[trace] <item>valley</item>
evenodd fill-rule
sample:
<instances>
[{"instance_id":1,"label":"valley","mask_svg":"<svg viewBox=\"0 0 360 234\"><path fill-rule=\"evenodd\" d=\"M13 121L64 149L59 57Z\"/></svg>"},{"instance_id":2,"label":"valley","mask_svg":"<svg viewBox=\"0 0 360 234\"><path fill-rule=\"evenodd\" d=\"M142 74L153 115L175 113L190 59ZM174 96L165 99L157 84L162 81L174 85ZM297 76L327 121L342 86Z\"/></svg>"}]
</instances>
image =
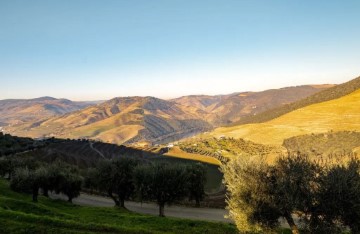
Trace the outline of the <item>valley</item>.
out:
<instances>
[{"instance_id":1,"label":"valley","mask_svg":"<svg viewBox=\"0 0 360 234\"><path fill-rule=\"evenodd\" d=\"M44 98L29 100L11 100L12 105L18 105L17 109L9 107L0 109L2 121L11 118L12 122L2 127L4 131L13 135L36 138L57 137L67 139L89 139L118 144L146 145L163 144L175 141L209 131L216 127L230 124L238 121L245 117L254 116L264 111L294 102L326 89L334 85L306 85L294 87L267 90L260 92L245 92L226 95L210 96L198 95L186 96L169 100L164 100L152 97L119 97L92 106L88 102L76 103L63 99ZM3 100L0 105L7 106L9 101ZM62 103L50 106L43 103ZM37 108L47 108L46 111ZM15 116L21 116L20 120ZM65 102L67 106L63 107ZM18 103L26 103L21 105Z\"/></svg>"}]
</instances>

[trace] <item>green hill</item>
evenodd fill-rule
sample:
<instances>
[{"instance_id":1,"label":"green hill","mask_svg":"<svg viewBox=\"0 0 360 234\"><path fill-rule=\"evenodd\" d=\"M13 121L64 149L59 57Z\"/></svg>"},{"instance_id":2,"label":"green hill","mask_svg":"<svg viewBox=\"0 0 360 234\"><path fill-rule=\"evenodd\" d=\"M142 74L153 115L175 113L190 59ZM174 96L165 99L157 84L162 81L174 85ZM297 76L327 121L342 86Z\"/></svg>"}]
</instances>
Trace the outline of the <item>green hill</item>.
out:
<instances>
[{"instance_id":1,"label":"green hill","mask_svg":"<svg viewBox=\"0 0 360 234\"><path fill-rule=\"evenodd\" d=\"M31 202L31 196L17 193L11 191L7 181L0 179L0 233L104 233L212 233L216 234L221 233L237 233L235 226L231 224L172 218L162 218L154 216L138 214L116 208L110 208L86 207L75 205L62 201L41 197L38 203Z\"/></svg>"}]
</instances>

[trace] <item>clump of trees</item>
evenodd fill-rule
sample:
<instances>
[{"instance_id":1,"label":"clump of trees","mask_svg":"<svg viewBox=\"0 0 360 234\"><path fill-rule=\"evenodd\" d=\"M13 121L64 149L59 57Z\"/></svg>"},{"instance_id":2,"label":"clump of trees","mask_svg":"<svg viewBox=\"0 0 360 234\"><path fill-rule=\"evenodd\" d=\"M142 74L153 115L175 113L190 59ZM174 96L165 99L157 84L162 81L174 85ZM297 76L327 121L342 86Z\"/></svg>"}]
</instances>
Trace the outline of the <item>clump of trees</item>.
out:
<instances>
[{"instance_id":1,"label":"clump of trees","mask_svg":"<svg viewBox=\"0 0 360 234\"><path fill-rule=\"evenodd\" d=\"M279 158L274 165L268 165L262 162L248 161L239 158L235 159L222 167L229 194L227 201L230 215L235 221L239 229L243 231L269 231L279 226L279 218L285 218L293 233L299 233L298 223L293 218L299 219L303 224L302 228L312 233L340 233L344 231L344 227L349 227L352 233L359 233L360 229L360 161L354 158L341 165L330 166L310 160L306 156L297 155Z\"/></svg>"},{"instance_id":2,"label":"clump of trees","mask_svg":"<svg viewBox=\"0 0 360 234\"><path fill-rule=\"evenodd\" d=\"M196 164L192 163L188 164L172 164L161 162L156 162L145 164L133 159L124 157L118 159L99 161L95 168L88 168L82 177L80 171L77 167L59 161L49 164L45 164L28 157L17 157L13 156L0 158L0 176L7 177L10 181L10 186L14 191L32 194L34 203L38 200L39 190L45 196L49 196L50 191L58 194L61 193L67 196L69 202L79 195L82 187L87 189L105 194L113 199L116 207L125 208L125 200L130 199L137 199L144 201L156 202L159 206L159 216L165 216L164 209L166 205L170 205L187 197L191 200L195 200L196 206L200 206L200 201L204 200L205 194L204 188L206 181L206 167L200 163Z\"/></svg>"},{"instance_id":3,"label":"clump of trees","mask_svg":"<svg viewBox=\"0 0 360 234\"><path fill-rule=\"evenodd\" d=\"M60 193L64 194L68 197L68 201L71 202L73 198L79 196L81 189L83 179L81 176L78 168L62 162L55 162L51 164L43 164L31 158L9 157L0 159L0 168L1 176L7 176L10 181L10 188L14 190L14 191L28 193L32 194L33 201L37 203L39 190L42 190L44 196L48 196L48 192L51 191L58 194Z\"/></svg>"},{"instance_id":4,"label":"clump of trees","mask_svg":"<svg viewBox=\"0 0 360 234\"><path fill-rule=\"evenodd\" d=\"M174 165L162 163L159 164L147 165L136 168L135 175L135 185L140 196L142 200L152 201L156 201L159 207L159 216L164 217L165 215L164 210L165 204L170 205L174 202L184 198L188 193L188 183L189 177L187 169L184 165Z\"/></svg>"},{"instance_id":5,"label":"clump of trees","mask_svg":"<svg viewBox=\"0 0 360 234\"><path fill-rule=\"evenodd\" d=\"M88 169L84 180L84 186L92 191L96 190L106 194L113 199L115 206L125 208L125 199L137 199L141 201L147 201L156 202L159 206L159 215L164 217L164 209L166 204L170 205L177 201L188 197L196 201L197 206L200 206L200 202L204 199L205 193L204 189L206 181L206 169L202 164L176 165L165 163L158 163L140 164L135 160L127 158L121 158L119 159L107 160L99 162L96 168L92 168Z\"/></svg>"},{"instance_id":6,"label":"clump of trees","mask_svg":"<svg viewBox=\"0 0 360 234\"><path fill-rule=\"evenodd\" d=\"M88 178L87 180L93 188L98 188L99 191L104 192L114 201L116 206L120 207L125 208L125 199L129 199L133 194L135 189L133 181L133 173L135 168L138 164L137 160L126 158L120 158L122 159L109 160L100 162L95 170L88 170Z\"/></svg>"},{"instance_id":7,"label":"clump of trees","mask_svg":"<svg viewBox=\"0 0 360 234\"><path fill-rule=\"evenodd\" d=\"M19 168L28 167L29 170L35 170L40 164L37 160L32 157L25 157L25 158L18 156L3 156L5 157L0 157L0 176L6 178L10 180L14 174L16 169Z\"/></svg>"}]
</instances>

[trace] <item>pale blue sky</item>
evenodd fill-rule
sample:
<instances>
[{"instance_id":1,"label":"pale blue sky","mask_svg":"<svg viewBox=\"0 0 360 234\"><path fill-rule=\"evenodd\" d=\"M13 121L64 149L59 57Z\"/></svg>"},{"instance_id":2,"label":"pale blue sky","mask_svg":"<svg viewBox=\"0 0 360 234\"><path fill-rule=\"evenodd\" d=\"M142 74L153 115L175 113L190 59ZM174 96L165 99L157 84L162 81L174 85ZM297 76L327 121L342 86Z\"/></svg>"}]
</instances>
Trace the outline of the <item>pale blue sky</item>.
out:
<instances>
[{"instance_id":1,"label":"pale blue sky","mask_svg":"<svg viewBox=\"0 0 360 234\"><path fill-rule=\"evenodd\" d=\"M75 100L109 99L116 96L149 95L163 98L167 98L190 94L221 94L241 91L258 90L304 84L341 83L360 75L360 1L310 0L259 1L255 0L105 0L43 0L0 0L0 99L11 98L29 98L43 96L63 97Z\"/></svg>"}]
</instances>

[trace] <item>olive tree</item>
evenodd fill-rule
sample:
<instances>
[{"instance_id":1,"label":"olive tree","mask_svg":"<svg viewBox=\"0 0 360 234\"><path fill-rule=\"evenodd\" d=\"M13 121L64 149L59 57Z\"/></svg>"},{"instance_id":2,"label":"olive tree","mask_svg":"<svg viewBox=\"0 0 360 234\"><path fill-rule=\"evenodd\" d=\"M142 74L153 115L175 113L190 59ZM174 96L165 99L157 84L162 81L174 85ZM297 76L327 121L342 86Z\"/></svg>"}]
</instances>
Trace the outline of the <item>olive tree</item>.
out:
<instances>
[{"instance_id":1,"label":"olive tree","mask_svg":"<svg viewBox=\"0 0 360 234\"><path fill-rule=\"evenodd\" d=\"M133 173L134 169L138 163L137 161L132 159L126 158L121 158L119 159L104 161L100 162L97 167L98 173L98 186L101 191L105 191L114 201L116 206L120 207L125 208L125 199L129 199L134 192Z\"/></svg>"},{"instance_id":2,"label":"olive tree","mask_svg":"<svg viewBox=\"0 0 360 234\"><path fill-rule=\"evenodd\" d=\"M37 179L36 179L34 171L32 171L27 168L17 168L14 173L10 181L10 188L16 192L20 192L32 194L32 198L33 202L37 202L38 193L39 187Z\"/></svg>"},{"instance_id":3,"label":"olive tree","mask_svg":"<svg viewBox=\"0 0 360 234\"><path fill-rule=\"evenodd\" d=\"M319 203L316 212L316 216L319 219L312 221L310 228L314 229L319 226L319 220L326 224L327 227L334 227L340 223L344 226L348 226L352 233L360 233L360 161L356 159L351 159L350 161L344 164L336 165L328 168L325 175L321 181L318 196ZM337 231L340 233L341 229Z\"/></svg>"},{"instance_id":4,"label":"olive tree","mask_svg":"<svg viewBox=\"0 0 360 234\"><path fill-rule=\"evenodd\" d=\"M186 196L188 192L187 185L189 177L187 173L186 167L182 165L173 165L162 163L156 163L154 164L137 167L135 171L135 183L137 190L141 195L143 200L156 201L159 207L159 216L164 218L165 214L164 209L165 208L165 204L170 205L174 202L178 200L182 199Z\"/></svg>"},{"instance_id":5,"label":"olive tree","mask_svg":"<svg viewBox=\"0 0 360 234\"><path fill-rule=\"evenodd\" d=\"M278 220L281 217L285 218L291 229L294 234L299 233L299 229L293 218L293 213L298 212L306 217L313 211L316 201L314 195L318 187L320 168L317 164L300 155L290 156L280 158L274 165L267 165L261 162L251 162L239 159L235 159L223 167L225 179L229 193L228 203L230 211L230 215L235 221L239 229L247 231L258 231L265 228L273 228L279 225Z\"/></svg>"},{"instance_id":6,"label":"olive tree","mask_svg":"<svg viewBox=\"0 0 360 234\"><path fill-rule=\"evenodd\" d=\"M206 168L203 164L197 163L195 164L190 164L187 168L187 173L189 177L188 184L189 196L189 200L195 200L197 208L198 207L200 207L200 201L204 200L205 194L206 174Z\"/></svg>"}]
</instances>

